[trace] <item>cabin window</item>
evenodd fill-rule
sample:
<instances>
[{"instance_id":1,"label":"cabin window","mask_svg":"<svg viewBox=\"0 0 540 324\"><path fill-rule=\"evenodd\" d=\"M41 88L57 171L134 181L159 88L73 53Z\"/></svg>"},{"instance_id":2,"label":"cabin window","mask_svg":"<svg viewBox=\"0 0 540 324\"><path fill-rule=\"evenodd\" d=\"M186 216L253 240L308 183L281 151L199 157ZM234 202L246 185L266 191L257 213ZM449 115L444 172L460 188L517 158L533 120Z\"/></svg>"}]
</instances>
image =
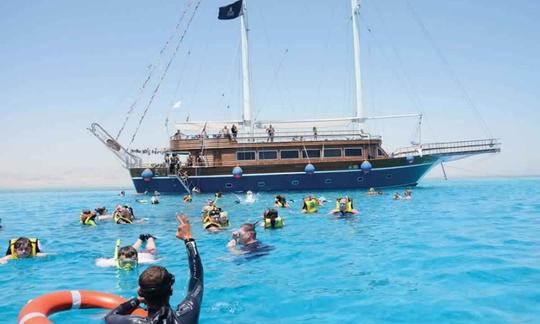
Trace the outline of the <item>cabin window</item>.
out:
<instances>
[{"instance_id":1,"label":"cabin window","mask_svg":"<svg viewBox=\"0 0 540 324\"><path fill-rule=\"evenodd\" d=\"M324 180L324 183L327 184L331 184L332 183L332 179L331 179L328 178Z\"/></svg>"},{"instance_id":2,"label":"cabin window","mask_svg":"<svg viewBox=\"0 0 540 324\"><path fill-rule=\"evenodd\" d=\"M232 183L226 183L225 186L227 188L232 188L233 187Z\"/></svg>"},{"instance_id":3,"label":"cabin window","mask_svg":"<svg viewBox=\"0 0 540 324\"><path fill-rule=\"evenodd\" d=\"M263 181L259 181L257 184L258 187L265 187L266 185L267 184Z\"/></svg>"},{"instance_id":4,"label":"cabin window","mask_svg":"<svg viewBox=\"0 0 540 324\"><path fill-rule=\"evenodd\" d=\"M320 158L321 156L321 151L318 149L308 149L302 151L302 157L305 158ZM307 151L307 155L306 153Z\"/></svg>"},{"instance_id":5,"label":"cabin window","mask_svg":"<svg viewBox=\"0 0 540 324\"><path fill-rule=\"evenodd\" d=\"M363 182L364 178L362 177L357 177L357 182Z\"/></svg>"},{"instance_id":6,"label":"cabin window","mask_svg":"<svg viewBox=\"0 0 540 324\"><path fill-rule=\"evenodd\" d=\"M237 160L255 160L255 151L242 151L236 153L237 155Z\"/></svg>"},{"instance_id":7,"label":"cabin window","mask_svg":"<svg viewBox=\"0 0 540 324\"><path fill-rule=\"evenodd\" d=\"M291 183L294 187L295 186L299 185L299 181L297 180L292 180Z\"/></svg>"},{"instance_id":8,"label":"cabin window","mask_svg":"<svg viewBox=\"0 0 540 324\"><path fill-rule=\"evenodd\" d=\"M386 179L391 179L392 178L392 174L387 174L386 177Z\"/></svg>"},{"instance_id":9,"label":"cabin window","mask_svg":"<svg viewBox=\"0 0 540 324\"><path fill-rule=\"evenodd\" d=\"M377 151L378 156L382 156L381 157L385 156L385 154L382 149L378 148Z\"/></svg>"},{"instance_id":10,"label":"cabin window","mask_svg":"<svg viewBox=\"0 0 540 324\"><path fill-rule=\"evenodd\" d=\"M363 155L362 150L362 148L345 148L345 156L361 156Z\"/></svg>"},{"instance_id":11,"label":"cabin window","mask_svg":"<svg viewBox=\"0 0 540 324\"><path fill-rule=\"evenodd\" d=\"M259 160L273 160L277 159L277 151L260 151L258 152L259 156Z\"/></svg>"},{"instance_id":12,"label":"cabin window","mask_svg":"<svg viewBox=\"0 0 540 324\"><path fill-rule=\"evenodd\" d=\"M298 150L281 150L281 159L295 159L299 158L299 154Z\"/></svg>"},{"instance_id":13,"label":"cabin window","mask_svg":"<svg viewBox=\"0 0 540 324\"><path fill-rule=\"evenodd\" d=\"M337 148L327 148L329 149L324 149L324 157L341 157L342 153L341 149Z\"/></svg>"}]
</instances>

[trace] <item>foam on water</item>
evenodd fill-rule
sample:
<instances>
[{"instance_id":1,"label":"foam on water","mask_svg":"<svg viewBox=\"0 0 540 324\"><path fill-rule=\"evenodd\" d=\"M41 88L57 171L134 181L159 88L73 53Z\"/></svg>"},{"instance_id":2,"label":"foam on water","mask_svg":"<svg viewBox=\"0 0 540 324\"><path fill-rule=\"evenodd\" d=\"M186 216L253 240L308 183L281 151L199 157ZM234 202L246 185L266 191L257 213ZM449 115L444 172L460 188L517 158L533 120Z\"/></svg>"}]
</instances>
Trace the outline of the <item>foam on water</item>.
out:
<instances>
[{"instance_id":1,"label":"foam on water","mask_svg":"<svg viewBox=\"0 0 540 324\"><path fill-rule=\"evenodd\" d=\"M188 272L184 245L174 238L176 212L183 211L190 215L205 269L205 291L200 320L204 323L268 323L278 321L288 323L307 321L325 323L350 322L535 322L540 316L540 180L530 178L442 182L429 181L414 189L411 201L393 201L391 195L395 190L387 190L383 196L366 196L362 190L343 193L327 191L322 194L330 200L317 215L300 214L301 198L309 193L286 193L292 208L279 210L287 225L281 230L270 231L258 230L260 240L275 247L270 254L254 260L244 261L230 256L225 246L233 229L217 234L205 234L200 223L199 211L210 195L195 195L192 204L184 204L179 196L162 195L160 205L138 204L134 195L121 198L113 191L0 192L0 215L4 229L0 231L0 248L6 249L9 238L21 236L40 237L45 251L57 254L41 259L13 261L0 266L0 322L14 323L20 309L28 300L50 291L69 289L85 289L106 291L129 297L136 292L138 271L120 272L112 268L97 268L95 258L112 256L116 239L121 238L124 244L131 244L141 232L157 235L158 250L163 259L160 263L177 275L172 300L175 305L184 297ZM78 221L79 210L104 205L110 210L119 202L134 206L136 216L150 218L147 224L121 226L103 222L98 227L82 227ZM235 194L226 194L218 203L228 212L234 228L245 222L258 220L264 209L273 205L273 193L259 193L254 204L237 204ZM79 310L60 313L51 317L56 323L85 323L100 322L105 310ZM351 195L360 215L342 218L326 215L334 206L332 199L343 194Z\"/></svg>"}]
</instances>

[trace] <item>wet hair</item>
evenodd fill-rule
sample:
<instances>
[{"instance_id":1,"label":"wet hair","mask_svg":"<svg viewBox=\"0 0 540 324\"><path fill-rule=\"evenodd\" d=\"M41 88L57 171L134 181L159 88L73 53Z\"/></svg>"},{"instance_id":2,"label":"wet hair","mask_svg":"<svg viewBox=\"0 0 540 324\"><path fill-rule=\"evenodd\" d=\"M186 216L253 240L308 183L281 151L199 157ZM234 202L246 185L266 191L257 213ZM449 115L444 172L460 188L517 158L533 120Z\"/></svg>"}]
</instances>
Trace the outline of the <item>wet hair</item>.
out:
<instances>
[{"instance_id":1,"label":"wet hair","mask_svg":"<svg viewBox=\"0 0 540 324\"><path fill-rule=\"evenodd\" d=\"M104 207L99 207L94 210L100 215L104 215L106 210L106 208Z\"/></svg>"},{"instance_id":2,"label":"wet hair","mask_svg":"<svg viewBox=\"0 0 540 324\"><path fill-rule=\"evenodd\" d=\"M256 236L255 225L250 223L244 223L241 227L247 232L252 232L253 234L253 239L256 239Z\"/></svg>"},{"instance_id":3,"label":"wet hair","mask_svg":"<svg viewBox=\"0 0 540 324\"><path fill-rule=\"evenodd\" d=\"M30 255L32 252L32 245L29 238L24 237L19 237L14 243L14 247L15 251L19 250L23 250L25 251L25 255Z\"/></svg>"},{"instance_id":4,"label":"wet hair","mask_svg":"<svg viewBox=\"0 0 540 324\"><path fill-rule=\"evenodd\" d=\"M278 213L277 210L272 208L273 209L267 209L264 214L264 218L266 219L270 219L270 223L272 228L274 228L276 223L276 218L278 217Z\"/></svg>"},{"instance_id":5,"label":"wet hair","mask_svg":"<svg viewBox=\"0 0 540 324\"><path fill-rule=\"evenodd\" d=\"M138 253L136 249L132 246L123 246L125 247L121 247L118 251L118 257L123 256L124 256L129 259L137 260L138 256Z\"/></svg>"},{"instance_id":6,"label":"wet hair","mask_svg":"<svg viewBox=\"0 0 540 324\"><path fill-rule=\"evenodd\" d=\"M172 294L172 287L176 278L163 267L159 266L152 266L148 268L140 275L138 280L140 289L139 295L145 298L146 302L151 305L159 306L168 303L169 299Z\"/></svg>"}]
</instances>

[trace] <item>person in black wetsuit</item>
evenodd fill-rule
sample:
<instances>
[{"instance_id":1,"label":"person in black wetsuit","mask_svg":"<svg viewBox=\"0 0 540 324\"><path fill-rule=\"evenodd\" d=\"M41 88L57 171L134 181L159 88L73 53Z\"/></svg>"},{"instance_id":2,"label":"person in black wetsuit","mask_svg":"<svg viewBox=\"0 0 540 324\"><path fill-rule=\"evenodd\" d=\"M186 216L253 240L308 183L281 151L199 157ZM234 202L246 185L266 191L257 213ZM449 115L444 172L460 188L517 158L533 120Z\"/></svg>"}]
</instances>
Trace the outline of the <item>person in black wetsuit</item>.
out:
<instances>
[{"instance_id":1,"label":"person in black wetsuit","mask_svg":"<svg viewBox=\"0 0 540 324\"><path fill-rule=\"evenodd\" d=\"M159 266L148 267L139 277L139 282L138 297L133 298L121 304L106 315L105 322L109 324L141 324L145 323L150 324L174 324L197 323L199 316L203 293L203 269L201 261L196 245L195 241L192 237L191 228L186 215L176 216L180 224L177 229L176 238L184 240L187 250L190 273L190 277L187 295L174 311L168 302L172 293L172 287L175 281L175 277L164 268ZM138 307L141 302L148 306L148 315L146 318L129 314Z\"/></svg>"}]
</instances>

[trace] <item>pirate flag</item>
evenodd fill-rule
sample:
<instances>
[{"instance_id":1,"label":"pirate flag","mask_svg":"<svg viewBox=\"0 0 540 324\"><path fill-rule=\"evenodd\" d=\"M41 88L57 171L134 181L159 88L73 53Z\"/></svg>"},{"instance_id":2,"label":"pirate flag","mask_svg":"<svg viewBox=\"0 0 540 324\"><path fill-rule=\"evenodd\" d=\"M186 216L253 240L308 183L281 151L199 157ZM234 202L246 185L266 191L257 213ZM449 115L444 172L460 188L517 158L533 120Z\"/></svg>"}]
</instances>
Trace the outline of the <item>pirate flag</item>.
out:
<instances>
[{"instance_id":1,"label":"pirate flag","mask_svg":"<svg viewBox=\"0 0 540 324\"><path fill-rule=\"evenodd\" d=\"M219 8L219 10L218 19L223 20L225 20L234 19L243 14L242 5L242 0L239 0L229 5L222 7Z\"/></svg>"}]
</instances>

